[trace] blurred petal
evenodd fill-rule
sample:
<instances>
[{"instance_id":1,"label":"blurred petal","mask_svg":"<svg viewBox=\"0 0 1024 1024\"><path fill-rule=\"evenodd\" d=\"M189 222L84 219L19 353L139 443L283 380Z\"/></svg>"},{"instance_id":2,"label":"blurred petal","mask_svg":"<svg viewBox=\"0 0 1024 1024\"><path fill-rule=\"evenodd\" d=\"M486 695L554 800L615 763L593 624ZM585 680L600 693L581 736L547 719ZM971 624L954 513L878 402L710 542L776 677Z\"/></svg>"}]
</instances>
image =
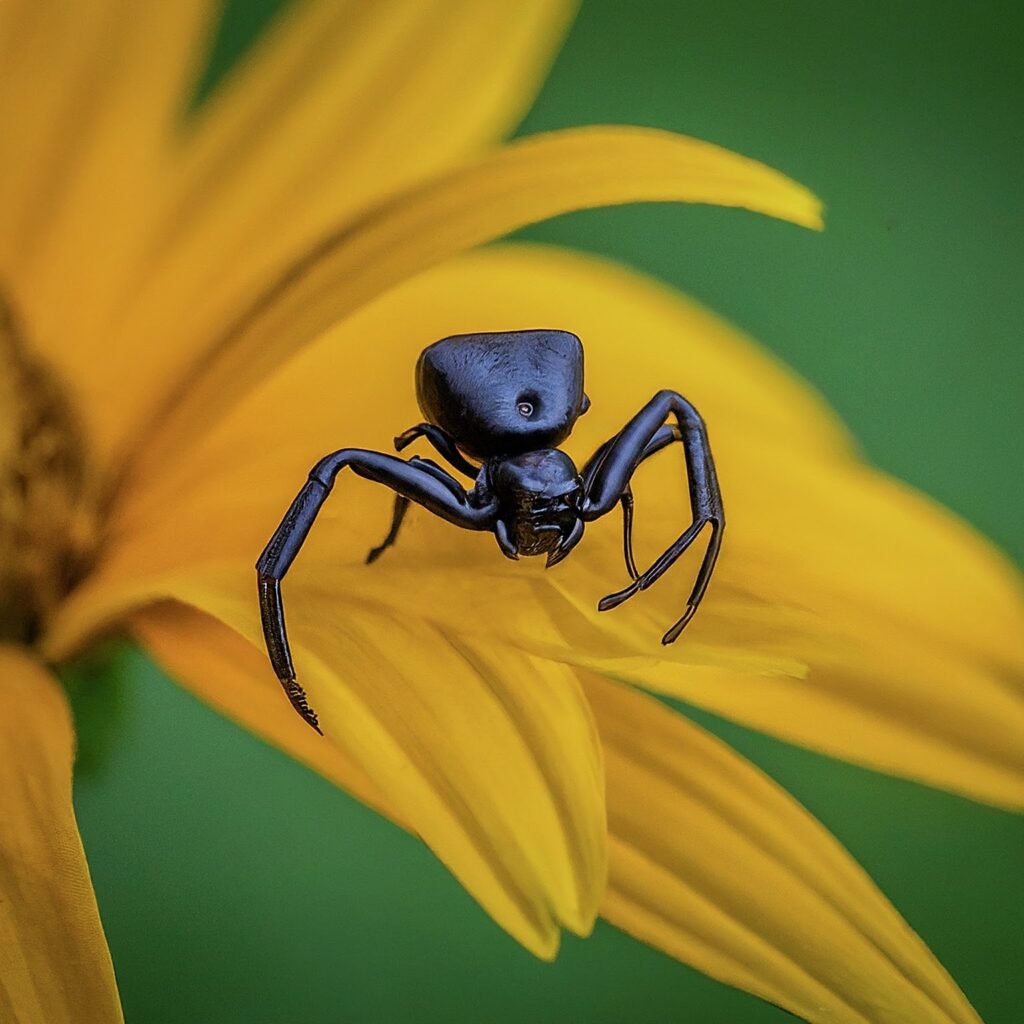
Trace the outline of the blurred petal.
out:
<instances>
[{"instance_id":1,"label":"blurred petal","mask_svg":"<svg viewBox=\"0 0 1024 1024\"><path fill-rule=\"evenodd\" d=\"M500 0L386 0L369 4L306 0L288 5L187 126L142 120L112 109L107 120L120 123L122 144L148 155L161 171L144 194L119 188L126 173L115 149L96 148L95 170L112 179L48 249L39 267L46 286L42 297L62 299L39 310L62 320L65 336L55 339L74 379L82 381L91 430L103 451L127 438L138 418L160 401L216 335L329 226L352 221L366 206L437 172L507 132L530 105L576 5L564 0L529 0L511 5ZM133 48L136 62L167 63L176 51L163 42ZM132 227L131 245L111 252L105 217ZM144 93L151 71L121 72L120 81ZM116 382L96 371L96 352L121 369ZM148 5L182 22L176 3ZM178 89L176 115L187 97Z\"/></svg>"},{"instance_id":2,"label":"blurred petal","mask_svg":"<svg viewBox=\"0 0 1024 1024\"><path fill-rule=\"evenodd\" d=\"M171 676L208 705L290 755L378 811L394 818L394 810L385 807L384 798L362 768L330 737L321 737L283 704L281 686L270 667L265 653L223 623L190 607L169 601L139 609L128 621L131 631Z\"/></svg>"},{"instance_id":3,"label":"blurred petal","mask_svg":"<svg viewBox=\"0 0 1024 1024\"><path fill-rule=\"evenodd\" d=\"M0 1019L11 1024L112 1024L123 1021L112 968L71 803L71 771L74 742L70 714L58 683L20 648L0 646L0 833Z\"/></svg>"},{"instance_id":4,"label":"blurred petal","mask_svg":"<svg viewBox=\"0 0 1024 1024\"><path fill-rule=\"evenodd\" d=\"M606 756L611 860L608 892L601 915L633 935L713 977L753 993L809 1021L836 1024L977 1024L979 1019L949 976L865 873L822 826L774 782L710 734L650 698L595 676L584 676L585 690L594 710Z\"/></svg>"},{"instance_id":5,"label":"blurred petal","mask_svg":"<svg viewBox=\"0 0 1024 1024\"><path fill-rule=\"evenodd\" d=\"M341 752L309 755L309 745L321 739L304 727L310 736L293 745L294 731L270 720L274 716L298 719L280 692L275 708L267 698L272 675L264 665L246 682L243 672L251 657L232 675L212 677L200 685L204 700L218 686L217 701L255 730L372 803L385 803L392 817L416 832L503 927L538 956L554 957L561 925L583 935L591 930L605 882L605 829L602 764L590 713L571 669L514 651L502 651L500 659L475 638L453 640L432 627L355 607L343 615L314 592L290 595L290 607L313 609L313 616L297 611L294 649L306 687L328 739ZM242 633L253 644L263 643L252 595L252 570L248 566L217 578L168 580L166 596L191 604ZM224 633L200 629L196 635L199 662L177 660L194 688L197 668L222 666L224 653L210 658L210 640ZM192 651L193 615L178 638L182 650ZM249 688L252 709L240 714L243 685ZM153 639L153 619L142 619L141 637ZM364 784L369 776L381 800Z\"/></svg>"},{"instance_id":6,"label":"blurred petal","mask_svg":"<svg viewBox=\"0 0 1024 1024\"><path fill-rule=\"evenodd\" d=\"M95 373L96 354L90 340L100 326L109 334L109 318L116 287L137 254L147 215L157 201L174 136L205 35L218 11L212 0L178 0L174 3L135 4L124 0L85 0L72 4L42 0L12 28L12 58L7 65L0 135L15 140L0 169L0 268L31 322L35 340L54 364L75 373L74 351L86 347L92 355L91 373Z\"/></svg>"},{"instance_id":7,"label":"blurred petal","mask_svg":"<svg viewBox=\"0 0 1024 1024\"><path fill-rule=\"evenodd\" d=\"M964 1022L978 1019L941 967L848 854L809 814L758 770L688 720L636 692L585 673L584 690L595 713L605 751L609 790L611 875L601 914L634 936L723 981L759 995L811 1021L861 1022ZM257 705L276 688L261 653L224 626L191 609L168 604L135 615L134 630L184 684L324 774L392 818L396 817L358 768L342 755L333 763L316 753L316 745L338 749L303 726L278 697L254 714L247 709L247 694ZM291 718L300 727L292 738L280 724ZM485 677L493 676L493 662L480 666Z\"/></svg>"},{"instance_id":8,"label":"blurred petal","mask_svg":"<svg viewBox=\"0 0 1024 1024\"><path fill-rule=\"evenodd\" d=\"M810 227L820 227L820 204L810 192L768 167L705 142L650 129L604 127L568 130L524 139L393 198L328 236L266 291L229 329L203 340L196 364L172 393L167 406L158 408L141 436L156 435L144 444L143 467L162 466L189 447L244 395L333 324L408 277L452 255L534 222L573 210L640 201L680 201L744 207ZM176 325L178 305L161 310L160 322Z\"/></svg>"},{"instance_id":9,"label":"blurred petal","mask_svg":"<svg viewBox=\"0 0 1024 1024\"><path fill-rule=\"evenodd\" d=\"M126 0L94 0L69 5L43 0L33 3L21 0L0 6L3 103L0 107L0 138L16 141L16 145L7 144L0 168L0 266L7 275L12 256L17 254L20 234L15 228L42 205L41 184L47 180L47 167L63 171L76 150L78 121L88 121L98 99L97 87L103 76L104 64L127 4Z\"/></svg>"},{"instance_id":10,"label":"blurred petal","mask_svg":"<svg viewBox=\"0 0 1024 1024\"><path fill-rule=\"evenodd\" d=\"M50 640L56 654L72 648L100 624L151 594L153 581L182 567L233 559L250 566L310 467L324 452L349 444L389 449L392 435L420 419L411 384L416 354L426 343L448 333L551 324L576 329L585 340L591 411L581 419L569 448L579 462L660 387L678 386L707 418L725 492L730 525L720 566L700 613L678 644L662 649L658 638L679 613L695 560L684 558L656 588L609 614L597 614L596 601L623 579L618 522L595 523L572 557L551 571L502 559L490 537L466 534L415 511L396 550L368 568L362 556L383 537L390 514L390 494L361 481L342 479L284 587L315 586L327 604L373 601L399 615L503 640L525 650L656 689L818 750L1007 807L1024 807L1024 716L1020 687L1024 620L1017 578L988 543L931 502L858 463L848 452L846 435L813 395L757 348L704 312L633 273L593 259L535 247L507 247L465 257L413 280L346 321L252 395L178 467L170 465L135 493L112 528L120 534L91 584L69 605ZM689 521L680 455L667 450L638 474L638 550L653 556Z\"/></svg>"},{"instance_id":11,"label":"blurred petal","mask_svg":"<svg viewBox=\"0 0 1024 1024\"><path fill-rule=\"evenodd\" d=\"M870 880L825 830L763 774L698 727L646 697L584 673L584 690L598 720L609 782L612 865L601 914L636 937L725 982L750 991L813 1021L974 1021L974 1017L955 986ZM320 739L285 708L263 653L224 625L192 609L168 603L134 614L133 630L173 675L202 698L389 816L397 817L365 775L330 739Z\"/></svg>"}]
</instances>

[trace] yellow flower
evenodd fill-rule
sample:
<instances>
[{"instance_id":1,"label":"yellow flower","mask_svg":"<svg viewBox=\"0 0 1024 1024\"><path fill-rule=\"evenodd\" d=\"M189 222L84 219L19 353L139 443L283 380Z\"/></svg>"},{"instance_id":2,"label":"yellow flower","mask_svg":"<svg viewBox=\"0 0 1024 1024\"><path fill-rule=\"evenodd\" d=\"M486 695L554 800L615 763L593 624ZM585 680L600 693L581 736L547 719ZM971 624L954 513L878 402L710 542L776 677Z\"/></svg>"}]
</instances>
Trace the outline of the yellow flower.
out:
<instances>
[{"instance_id":1,"label":"yellow flower","mask_svg":"<svg viewBox=\"0 0 1024 1024\"><path fill-rule=\"evenodd\" d=\"M746 340L688 302L618 266L532 245L466 251L528 222L586 206L651 199L736 205L817 227L815 198L771 169L700 142L642 129L577 129L486 150L523 112L569 15L553 1L380 4L358 12L328 0L297 4L186 125L179 116L211 12L204 0L129 5L126 0L8 0L0 9L0 64L5 72L0 173L0 822L0 1009L13 1022L119 1021L119 1002L69 798L73 739L64 697L48 667L77 655L107 629L129 629L189 690L419 835L504 928L541 957L554 957L562 927L586 935L598 913L647 943L812 1021L966 1022L978 1019L949 977L855 862L811 816L747 761L640 690L676 696L797 743L1009 808L1024 805L1024 714L1019 700L1024 619L1016 578L994 551L945 512L859 463L848 437L814 395ZM371 568L362 559L387 526L389 495L344 478L286 583L294 654L327 736L319 738L289 708L263 654L251 565L311 464L333 447L382 447L416 419L412 364L423 345L449 333L542 326L567 327L584 337L592 408L568 447L579 461L661 387L685 389L709 422L729 510L730 533L711 592L682 642L663 649L657 639L678 613L689 561L648 594L606 616L595 610L621 560L617 524L598 523L572 557L551 571L502 559L493 542L415 515L397 549ZM650 551L680 531L686 495L668 452L639 475L641 542Z\"/></svg>"}]
</instances>

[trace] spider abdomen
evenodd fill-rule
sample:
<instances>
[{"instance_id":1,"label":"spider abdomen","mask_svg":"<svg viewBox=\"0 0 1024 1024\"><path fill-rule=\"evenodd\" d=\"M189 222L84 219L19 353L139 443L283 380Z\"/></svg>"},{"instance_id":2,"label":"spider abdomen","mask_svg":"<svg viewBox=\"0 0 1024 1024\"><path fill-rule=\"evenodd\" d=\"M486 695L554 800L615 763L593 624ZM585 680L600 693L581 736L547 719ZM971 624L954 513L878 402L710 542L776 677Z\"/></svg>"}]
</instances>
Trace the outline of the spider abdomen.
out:
<instances>
[{"instance_id":1,"label":"spider abdomen","mask_svg":"<svg viewBox=\"0 0 1024 1024\"><path fill-rule=\"evenodd\" d=\"M556 447L568 437L576 421L589 405L583 390L583 350L579 338L570 332L555 329L456 335L434 343L421 353L416 370L417 399L427 420L447 433L461 450L478 460Z\"/></svg>"}]
</instances>

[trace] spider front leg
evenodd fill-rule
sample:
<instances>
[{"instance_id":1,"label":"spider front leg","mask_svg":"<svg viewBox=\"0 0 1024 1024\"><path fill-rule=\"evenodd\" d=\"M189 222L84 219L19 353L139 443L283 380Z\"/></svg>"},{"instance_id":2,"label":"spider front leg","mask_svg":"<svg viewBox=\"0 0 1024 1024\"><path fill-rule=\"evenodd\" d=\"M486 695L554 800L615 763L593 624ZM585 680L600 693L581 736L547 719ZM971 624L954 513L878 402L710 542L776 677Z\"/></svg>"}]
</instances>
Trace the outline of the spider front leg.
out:
<instances>
[{"instance_id":1,"label":"spider front leg","mask_svg":"<svg viewBox=\"0 0 1024 1024\"><path fill-rule=\"evenodd\" d=\"M619 499L623 514L623 550L626 567L631 579L635 581L639 579L639 572L636 566L632 544L632 531L634 508L634 501L631 486L627 483ZM581 476L584 495L589 494L594 480L603 463L605 457L617 439L617 435L601 446L581 469ZM645 446L638 463L643 461L672 442L681 439L680 431L676 425L665 425L660 428L655 435Z\"/></svg>"},{"instance_id":2,"label":"spider front leg","mask_svg":"<svg viewBox=\"0 0 1024 1024\"><path fill-rule=\"evenodd\" d=\"M431 424L423 422L404 431L393 440L397 451L402 451L415 440L420 437L424 437L447 462L474 481L479 473L479 468L462 455L452 438L446 432Z\"/></svg>"},{"instance_id":3,"label":"spider front leg","mask_svg":"<svg viewBox=\"0 0 1024 1024\"><path fill-rule=\"evenodd\" d=\"M424 460L409 462L393 456L361 449L343 449L321 460L313 469L256 564L262 625L268 653L275 672L294 708L309 725L320 732L317 715L309 705L306 693L297 680L287 635L280 584L305 540L340 471L347 467L360 476L391 487L401 498L416 502L452 524L474 530L490 530L496 517L496 508L493 503L472 503L465 489L439 467Z\"/></svg>"},{"instance_id":4,"label":"spider front leg","mask_svg":"<svg viewBox=\"0 0 1024 1024\"><path fill-rule=\"evenodd\" d=\"M603 516L622 500L626 514L631 475L645 458L676 440L682 441L684 448L693 521L674 543L644 572L635 577L629 586L604 598L599 604L600 611L609 610L656 582L693 542L707 524L711 524L711 537L683 615L664 635L662 642L668 644L674 642L695 613L707 588L720 550L725 521L723 505L705 425L694 407L679 394L666 390L658 393L618 434L599 449L582 473L586 495L583 508L583 518L589 520ZM668 426L664 420L672 415L677 422Z\"/></svg>"},{"instance_id":5,"label":"spider front leg","mask_svg":"<svg viewBox=\"0 0 1024 1024\"><path fill-rule=\"evenodd\" d=\"M402 451L419 437L424 437L447 462L472 479L476 479L480 470L466 459L458 449L451 437L441 429L429 423L421 423L404 431L393 439L397 451ZM409 506L409 500L398 493L395 501L390 529L383 542L369 551L366 558L366 564L372 564L390 547L396 542ZM440 475L448 480L452 479L448 473L431 461L414 456L410 461L422 468L433 467Z\"/></svg>"},{"instance_id":6,"label":"spider front leg","mask_svg":"<svg viewBox=\"0 0 1024 1024\"><path fill-rule=\"evenodd\" d=\"M391 526L384 540L368 552L365 561L366 565L373 564L381 554L396 542L411 500L399 492L395 497ZM441 467L429 459L413 456L409 461L409 465L432 475L450 489L457 498L464 493L463 488Z\"/></svg>"}]
</instances>

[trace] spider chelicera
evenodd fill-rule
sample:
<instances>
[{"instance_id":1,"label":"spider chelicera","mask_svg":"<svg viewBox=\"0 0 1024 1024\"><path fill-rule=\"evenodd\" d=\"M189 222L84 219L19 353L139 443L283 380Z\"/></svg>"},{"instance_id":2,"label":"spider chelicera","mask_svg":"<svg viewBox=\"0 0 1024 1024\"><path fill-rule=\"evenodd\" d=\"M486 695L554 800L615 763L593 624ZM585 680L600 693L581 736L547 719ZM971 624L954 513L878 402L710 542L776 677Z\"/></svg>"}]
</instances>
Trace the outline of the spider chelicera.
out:
<instances>
[{"instance_id":1,"label":"spider chelicera","mask_svg":"<svg viewBox=\"0 0 1024 1024\"><path fill-rule=\"evenodd\" d=\"M684 613L665 634L661 643L673 643L694 615L708 585L720 548L726 519L704 422L691 404L675 391L660 390L617 434L601 445L580 471L559 447L591 404L583 389L583 348L578 336L558 329L456 335L431 344L420 355L416 370L418 402L426 420L394 438L398 452L422 436L452 467L474 481L468 491L446 468L417 455L407 460L371 450L346 448L324 457L315 466L256 564L263 630L271 663L295 710L319 733L318 719L296 677L286 632L280 586L342 468L388 486L397 493L391 527L384 541L367 554L370 564L395 542L410 502L416 502L457 527L492 532L506 557L546 554L549 567L564 559L582 538L585 524L623 506L625 561L632 583L598 602L600 611L612 609L659 579L710 523L711 536ZM676 541L642 573L637 570L631 545L633 498L629 481L640 463L675 440L683 444L693 519Z\"/></svg>"}]
</instances>

